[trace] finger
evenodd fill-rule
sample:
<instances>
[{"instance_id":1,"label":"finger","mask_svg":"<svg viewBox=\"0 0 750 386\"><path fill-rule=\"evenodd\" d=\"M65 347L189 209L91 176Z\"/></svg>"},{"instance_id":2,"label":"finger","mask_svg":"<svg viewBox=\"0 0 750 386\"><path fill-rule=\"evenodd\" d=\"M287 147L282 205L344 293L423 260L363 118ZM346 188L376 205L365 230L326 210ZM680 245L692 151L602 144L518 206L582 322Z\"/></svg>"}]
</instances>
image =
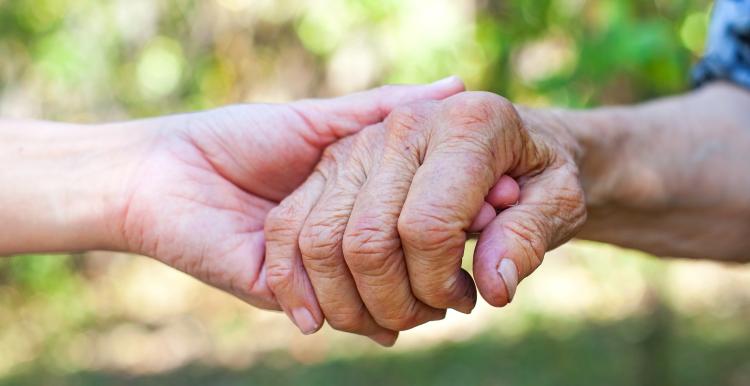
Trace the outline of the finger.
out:
<instances>
[{"instance_id":1,"label":"finger","mask_svg":"<svg viewBox=\"0 0 750 386\"><path fill-rule=\"evenodd\" d=\"M468 231L473 233L478 232L485 228L497 215L496 210L490 203L484 202L481 207L480 211L474 219L471 225L469 226Z\"/></svg>"},{"instance_id":2,"label":"finger","mask_svg":"<svg viewBox=\"0 0 750 386\"><path fill-rule=\"evenodd\" d=\"M287 315L304 334L310 334L318 330L323 324L323 314L318 304L312 285L304 268L297 241L307 215L317 201L325 186L325 180L318 172L314 172L298 189L285 199L269 213L265 224L266 246L265 267L267 282L279 304Z\"/></svg>"},{"instance_id":3,"label":"finger","mask_svg":"<svg viewBox=\"0 0 750 386\"><path fill-rule=\"evenodd\" d=\"M485 199L492 206L497 209L504 209L517 203L520 197L520 189L517 182L511 177L507 175L503 175L498 181L490 190Z\"/></svg>"},{"instance_id":4,"label":"finger","mask_svg":"<svg viewBox=\"0 0 750 386\"><path fill-rule=\"evenodd\" d=\"M503 149L502 129L517 130L511 121L506 121L506 112L496 106L505 106L499 97L486 94L461 95L440 102L438 114L434 115L430 124L434 128L423 164L416 173L399 220L399 232L402 241L413 292L423 302L434 307L450 307L467 313L475 306L476 292L472 278L460 268L468 231L477 215L485 216L482 211L486 212L485 197L509 164L509 158L494 149Z\"/></svg>"},{"instance_id":5,"label":"finger","mask_svg":"<svg viewBox=\"0 0 750 386\"><path fill-rule=\"evenodd\" d=\"M437 155L433 160L430 156L416 173L398 223L398 229L403 247L412 290L416 297L428 305L438 308L452 308L467 313L473 309L476 301L476 294L473 281L460 267L467 235L465 231L470 231L473 219L477 217L486 218L494 209L482 199L489 188L489 182L482 186L478 181L495 179L490 175L481 176L466 173L466 161L452 157L441 158Z\"/></svg>"},{"instance_id":6,"label":"finger","mask_svg":"<svg viewBox=\"0 0 750 386\"><path fill-rule=\"evenodd\" d=\"M328 323L335 329L367 336L384 345L390 345L395 341L396 333L380 326L369 312L358 292L357 287L344 259L342 248L342 243L347 223L358 192L365 179L365 171L362 164L370 164L368 149L355 146L354 153L345 159L338 159L337 170L330 171L328 185L308 217L299 238L299 243L303 261ZM362 132L364 133L353 140L361 140L366 133Z\"/></svg>"},{"instance_id":7,"label":"finger","mask_svg":"<svg viewBox=\"0 0 750 386\"><path fill-rule=\"evenodd\" d=\"M501 210L511 206L517 203L520 195L520 191L517 182L511 177L504 174L491 189L485 198L485 202L482 206L478 214L474 219L468 230L471 233L479 232L487 226L497 215L497 210Z\"/></svg>"},{"instance_id":8,"label":"finger","mask_svg":"<svg viewBox=\"0 0 750 386\"><path fill-rule=\"evenodd\" d=\"M422 85L388 85L365 91L331 99L297 101L289 105L302 116L313 128L315 135L313 139L322 146L332 143L341 138L359 131L365 127L383 121L395 107L417 101L424 100L439 100L463 91L465 87L462 80L454 75L430 84ZM321 121L326 124L316 124Z\"/></svg>"},{"instance_id":9,"label":"finger","mask_svg":"<svg viewBox=\"0 0 750 386\"><path fill-rule=\"evenodd\" d=\"M367 181L359 193L346 229L343 248L345 259L364 302L377 322L381 325L393 330L405 330L426 322L443 318L446 311L427 306L414 297L409 282L409 277L403 257L397 226L402 204L407 195L411 179L420 162L415 151L404 153L404 146L416 151L417 145L408 145L416 138L406 139L403 133L390 131L386 134L385 148L378 165L369 175Z\"/></svg>"},{"instance_id":10,"label":"finger","mask_svg":"<svg viewBox=\"0 0 750 386\"><path fill-rule=\"evenodd\" d=\"M188 227L177 231L185 252L180 259L164 261L174 267L191 275L210 285L232 294L256 307L271 310L282 310L268 285L264 265L265 243L264 232L255 230L263 226L264 219L255 217L254 214L267 213L278 204L241 192L237 187L221 185L209 190L228 208L238 208L237 213L227 212L230 218L222 217L210 203L217 204L217 201L208 201L206 207L200 209L203 216L219 220L200 228ZM156 244L151 244L140 250L143 254L155 255ZM225 243L215 243L216 240L230 240L233 248L228 250Z\"/></svg>"},{"instance_id":11,"label":"finger","mask_svg":"<svg viewBox=\"0 0 750 386\"><path fill-rule=\"evenodd\" d=\"M246 301L255 307L268 310L281 311L282 310L272 291L267 283L267 272L265 264L261 268L256 280L250 288L251 293L258 294L251 299L241 295L240 298ZM265 241L263 238L263 245L261 246L265 252Z\"/></svg>"},{"instance_id":12,"label":"finger","mask_svg":"<svg viewBox=\"0 0 750 386\"><path fill-rule=\"evenodd\" d=\"M474 277L482 297L489 303L495 306L502 306L513 300L518 283L539 266L546 251L555 247L565 240L569 239L585 220L585 207L582 190L574 173L565 167L561 167L554 169L550 169L526 181L521 190L521 199L518 204L501 212L493 222L484 229L478 241L474 258Z\"/></svg>"}]
</instances>

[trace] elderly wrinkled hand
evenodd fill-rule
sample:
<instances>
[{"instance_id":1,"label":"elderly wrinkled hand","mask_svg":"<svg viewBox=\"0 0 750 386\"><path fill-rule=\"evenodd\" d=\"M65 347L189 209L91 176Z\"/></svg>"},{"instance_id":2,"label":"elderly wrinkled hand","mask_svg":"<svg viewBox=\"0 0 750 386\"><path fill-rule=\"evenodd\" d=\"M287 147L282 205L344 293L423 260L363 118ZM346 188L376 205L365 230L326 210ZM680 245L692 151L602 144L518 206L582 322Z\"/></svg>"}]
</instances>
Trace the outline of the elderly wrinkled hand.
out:
<instances>
[{"instance_id":1,"label":"elderly wrinkled hand","mask_svg":"<svg viewBox=\"0 0 750 386\"><path fill-rule=\"evenodd\" d=\"M460 267L468 231L483 228L475 253L474 274L480 293L491 305L502 306L511 300L518 282L538 267L545 252L569 239L585 220L584 200L574 160L577 148L569 133L523 120L512 104L495 94L469 91L440 101L419 102L395 109L383 123L372 126L329 147L306 182L269 214L266 223L266 267L268 283L279 303L303 332L314 332L325 319L336 329L365 335L384 345L393 344L398 332L444 316L446 307L469 313L476 303L476 290L471 276ZM514 181L502 175L511 175L521 185L520 202L496 215L493 208L515 203Z\"/></svg>"}]
</instances>

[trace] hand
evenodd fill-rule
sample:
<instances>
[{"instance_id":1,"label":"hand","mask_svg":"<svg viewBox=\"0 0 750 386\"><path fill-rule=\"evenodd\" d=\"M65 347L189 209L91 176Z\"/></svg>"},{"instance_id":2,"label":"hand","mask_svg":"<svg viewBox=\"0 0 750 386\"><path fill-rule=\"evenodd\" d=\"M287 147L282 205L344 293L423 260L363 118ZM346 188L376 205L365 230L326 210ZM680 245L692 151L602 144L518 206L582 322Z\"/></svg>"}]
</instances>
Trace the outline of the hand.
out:
<instances>
[{"instance_id":1,"label":"hand","mask_svg":"<svg viewBox=\"0 0 750 386\"><path fill-rule=\"evenodd\" d=\"M397 108L386 120L327 148L319 165L302 186L273 209L266 222L267 244L266 268L269 283L281 306L315 316L323 314L334 328L368 336L386 346L394 342L398 331L443 317L446 307L468 312L475 306L476 292L471 276L460 268L466 235L477 215L487 207L486 200L497 206L514 202L512 182L493 186L504 173L520 181L520 203L501 212L483 231L477 245L473 273L482 296L492 305L503 306L512 299L519 280L530 274L540 263L545 252L570 238L586 219L583 197L574 160L577 147L569 133L523 120L509 101L490 93L464 93L439 101L428 101ZM303 331L309 326L296 321Z\"/></svg>"},{"instance_id":2,"label":"hand","mask_svg":"<svg viewBox=\"0 0 750 386\"><path fill-rule=\"evenodd\" d=\"M455 77L431 85L421 86L388 86L331 100L309 100L277 105L256 104L232 106L211 111L148 121L146 125L154 127L151 149L143 156L130 183L120 219L122 234L121 249L151 256L259 307L279 309L263 273L264 245L263 225L269 211L306 179L319 159L324 148L339 139L382 120L394 106L422 99L440 99L463 90L462 82Z\"/></svg>"}]
</instances>

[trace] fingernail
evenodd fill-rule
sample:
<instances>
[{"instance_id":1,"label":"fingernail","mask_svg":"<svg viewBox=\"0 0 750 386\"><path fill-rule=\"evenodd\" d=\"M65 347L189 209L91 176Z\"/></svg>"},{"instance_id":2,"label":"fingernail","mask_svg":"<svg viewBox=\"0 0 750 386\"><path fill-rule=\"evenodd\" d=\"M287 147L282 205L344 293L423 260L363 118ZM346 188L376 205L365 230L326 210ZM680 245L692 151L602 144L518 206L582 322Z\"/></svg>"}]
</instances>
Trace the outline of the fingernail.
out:
<instances>
[{"instance_id":1,"label":"fingernail","mask_svg":"<svg viewBox=\"0 0 750 386\"><path fill-rule=\"evenodd\" d=\"M512 259L506 257L502 259L499 265L497 270L501 277L505 285L508 298L508 302L512 301L515 294L518 283L518 273L516 265Z\"/></svg>"},{"instance_id":2,"label":"fingernail","mask_svg":"<svg viewBox=\"0 0 750 386\"><path fill-rule=\"evenodd\" d=\"M391 347L395 344L398 334L390 331L383 331L370 336L367 336L374 341L382 346L387 347Z\"/></svg>"},{"instance_id":3,"label":"fingernail","mask_svg":"<svg viewBox=\"0 0 750 386\"><path fill-rule=\"evenodd\" d=\"M312 315L305 307L295 308L292 312L292 317L295 324L300 329L302 333L306 335L311 334L318 329L318 325Z\"/></svg>"}]
</instances>

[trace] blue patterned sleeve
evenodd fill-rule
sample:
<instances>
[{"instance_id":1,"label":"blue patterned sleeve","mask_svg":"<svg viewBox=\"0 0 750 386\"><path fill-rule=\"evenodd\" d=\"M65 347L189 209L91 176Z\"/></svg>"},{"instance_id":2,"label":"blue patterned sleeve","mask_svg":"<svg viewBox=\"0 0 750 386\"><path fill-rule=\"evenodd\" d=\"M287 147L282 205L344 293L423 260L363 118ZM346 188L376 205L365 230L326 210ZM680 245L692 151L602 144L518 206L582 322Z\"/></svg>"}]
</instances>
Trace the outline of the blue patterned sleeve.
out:
<instances>
[{"instance_id":1,"label":"blue patterned sleeve","mask_svg":"<svg viewBox=\"0 0 750 386\"><path fill-rule=\"evenodd\" d=\"M745 87L750 88L750 0L717 0L714 5L712 18L708 33L708 38L705 56L696 66L692 73L693 82L697 86L713 80L726 80Z\"/></svg>"}]
</instances>

